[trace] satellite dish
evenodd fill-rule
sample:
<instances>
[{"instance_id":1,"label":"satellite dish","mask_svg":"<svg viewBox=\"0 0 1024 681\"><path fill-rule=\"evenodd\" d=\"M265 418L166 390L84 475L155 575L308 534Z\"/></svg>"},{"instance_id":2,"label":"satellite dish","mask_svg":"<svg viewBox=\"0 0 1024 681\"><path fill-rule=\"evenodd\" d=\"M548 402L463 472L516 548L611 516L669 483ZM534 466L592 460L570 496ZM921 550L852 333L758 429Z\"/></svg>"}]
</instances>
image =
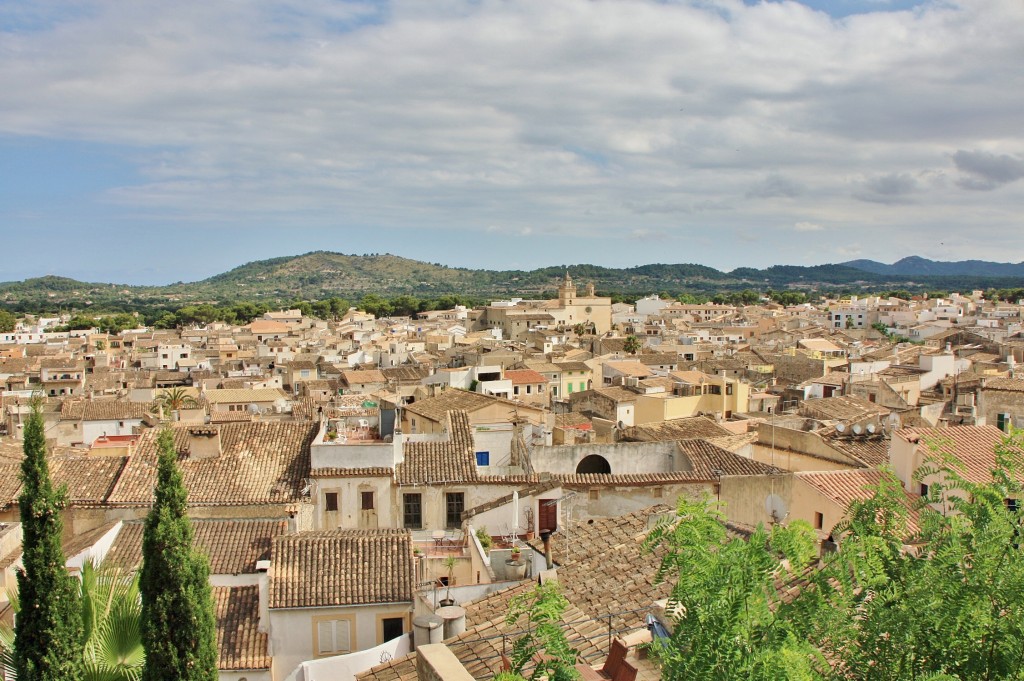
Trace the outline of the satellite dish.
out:
<instances>
[{"instance_id":1,"label":"satellite dish","mask_svg":"<svg viewBox=\"0 0 1024 681\"><path fill-rule=\"evenodd\" d=\"M622 429L624 428L624 424L623 421L619 420L617 424L617 428L621 430Z\"/></svg>"},{"instance_id":2,"label":"satellite dish","mask_svg":"<svg viewBox=\"0 0 1024 681\"><path fill-rule=\"evenodd\" d=\"M841 423L837 423L835 427L837 432L841 433L845 432L846 428L845 424Z\"/></svg>"},{"instance_id":3,"label":"satellite dish","mask_svg":"<svg viewBox=\"0 0 1024 681\"><path fill-rule=\"evenodd\" d=\"M786 503L779 495L773 494L769 494L765 500L765 512L772 518L773 522L780 522L788 516L788 509Z\"/></svg>"},{"instance_id":4,"label":"satellite dish","mask_svg":"<svg viewBox=\"0 0 1024 681\"><path fill-rule=\"evenodd\" d=\"M859 424L855 424L852 428L854 434L859 435L863 432L863 427Z\"/></svg>"},{"instance_id":5,"label":"satellite dish","mask_svg":"<svg viewBox=\"0 0 1024 681\"><path fill-rule=\"evenodd\" d=\"M877 426L874 422L867 424L866 428L868 433L873 434L877 431Z\"/></svg>"},{"instance_id":6,"label":"satellite dish","mask_svg":"<svg viewBox=\"0 0 1024 681\"><path fill-rule=\"evenodd\" d=\"M258 405L254 404L249 404L247 408L248 412L251 414L255 415L260 413L260 409Z\"/></svg>"}]
</instances>

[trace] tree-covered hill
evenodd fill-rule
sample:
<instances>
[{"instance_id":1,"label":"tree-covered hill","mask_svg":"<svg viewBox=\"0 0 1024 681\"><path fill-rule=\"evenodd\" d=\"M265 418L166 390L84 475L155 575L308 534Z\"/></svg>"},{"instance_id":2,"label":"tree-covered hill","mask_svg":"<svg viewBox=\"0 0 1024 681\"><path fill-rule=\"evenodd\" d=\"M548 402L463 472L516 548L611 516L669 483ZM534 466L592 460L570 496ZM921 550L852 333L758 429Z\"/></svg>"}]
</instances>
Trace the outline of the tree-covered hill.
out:
<instances>
[{"instance_id":1,"label":"tree-covered hill","mask_svg":"<svg viewBox=\"0 0 1024 681\"><path fill-rule=\"evenodd\" d=\"M57 310L61 308L119 310L244 301L264 301L268 304L298 300L324 300L333 296L356 301L369 294L389 297L406 295L432 299L452 294L475 299L514 296L552 296L567 270L581 288L591 282L599 292L635 296L658 292L703 294L751 289L846 290L853 292L885 289L928 290L968 290L978 288L1010 288L1024 286L1024 277L1000 277L974 274L912 275L873 272L847 264L830 264L807 267L776 265L765 269L741 268L728 272L697 264L650 264L621 269L587 264L567 264L528 270L489 270L452 267L385 254L355 255L319 251L252 262L200 281L159 286L134 286L106 283L88 283L54 275L0 284L0 306L19 311Z\"/></svg>"}]
</instances>

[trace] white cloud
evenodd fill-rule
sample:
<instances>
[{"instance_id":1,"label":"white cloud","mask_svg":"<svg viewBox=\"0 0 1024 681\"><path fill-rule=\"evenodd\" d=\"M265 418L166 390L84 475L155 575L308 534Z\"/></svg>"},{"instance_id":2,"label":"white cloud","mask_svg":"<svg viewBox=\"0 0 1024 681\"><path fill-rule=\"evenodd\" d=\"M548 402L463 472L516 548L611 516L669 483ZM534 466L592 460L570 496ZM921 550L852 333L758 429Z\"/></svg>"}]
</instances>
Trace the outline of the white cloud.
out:
<instances>
[{"instance_id":1,"label":"white cloud","mask_svg":"<svg viewBox=\"0 0 1024 681\"><path fill-rule=\"evenodd\" d=\"M802 221L794 224L793 231L802 232L813 232L824 231L824 227L820 224L806 221Z\"/></svg>"},{"instance_id":2,"label":"white cloud","mask_svg":"<svg viewBox=\"0 0 1024 681\"><path fill-rule=\"evenodd\" d=\"M704 3L522 0L514 3L462 0L428 3L400 0L384 5L316 0L242 3L54 1L1 12L0 55L0 136L92 141L127 148L144 176L106 191L111 209L240 227L257 218L283 225L360 225L491 231L480 225L500 225L504 234L572 233L614 237L626 223L638 234L696 234L708 230L747 230L762 224L793 224L794 233L823 229L801 217L813 213L826 225L857 224L864 241L898 241L911 250L937 221L993 235L1012 233L1021 196L1017 151L1023 149L1024 63L1024 5L1017 0L925 4L914 11L864 13L838 20L794 2L747 4L732 0ZM923 178L952 159L960 179L943 188ZM783 251L765 242L741 264L769 264ZM723 244L720 263L737 256ZM989 222L977 229L980 208Z\"/></svg>"}]
</instances>

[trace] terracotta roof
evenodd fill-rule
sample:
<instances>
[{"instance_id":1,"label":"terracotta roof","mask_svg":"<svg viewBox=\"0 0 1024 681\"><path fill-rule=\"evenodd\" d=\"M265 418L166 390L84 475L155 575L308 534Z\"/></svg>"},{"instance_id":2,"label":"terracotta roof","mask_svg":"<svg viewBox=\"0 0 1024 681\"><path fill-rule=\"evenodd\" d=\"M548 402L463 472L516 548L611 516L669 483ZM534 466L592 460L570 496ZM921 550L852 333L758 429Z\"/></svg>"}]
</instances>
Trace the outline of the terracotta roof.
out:
<instances>
[{"instance_id":1,"label":"terracotta roof","mask_svg":"<svg viewBox=\"0 0 1024 681\"><path fill-rule=\"evenodd\" d=\"M310 444L318 430L319 424L308 422L261 422L231 423L214 426L219 432L222 454L205 460L188 458L190 425L174 425L173 433L180 466L189 495L189 504L206 506L217 505L274 504L298 501L310 467ZM152 503L156 472L158 431L152 430L143 433L129 462L109 499L111 504L148 505Z\"/></svg>"},{"instance_id":2,"label":"terracotta roof","mask_svg":"<svg viewBox=\"0 0 1024 681\"><path fill-rule=\"evenodd\" d=\"M256 570L256 561L270 558L271 543L274 537L284 535L287 531L287 522L283 520L223 520L193 519L194 544L209 557L211 574L222 575L253 574ZM123 526L105 560L117 566L128 569L135 569L141 564L144 521L127 521Z\"/></svg>"},{"instance_id":3,"label":"terracotta roof","mask_svg":"<svg viewBox=\"0 0 1024 681\"><path fill-rule=\"evenodd\" d=\"M258 631L259 617L259 586L253 585L232 587L216 586L212 589L215 604L218 654L218 669L222 671L269 670L271 666L271 657L268 652L268 635Z\"/></svg>"},{"instance_id":4,"label":"terracotta roof","mask_svg":"<svg viewBox=\"0 0 1024 681\"><path fill-rule=\"evenodd\" d=\"M452 411L447 414L449 435L447 441L407 442L403 443L404 461L396 466L395 472L397 484L435 484L451 482L470 482L478 479L472 433L467 412L463 411Z\"/></svg>"},{"instance_id":5,"label":"terracotta roof","mask_svg":"<svg viewBox=\"0 0 1024 681\"><path fill-rule=\"evenodd\" d=\"M585 561L592 555L614 551L616 547L643 540L651 524L657 518L674 512L674 508L663 503L620 516L601 518L594 518L575 523L568 533L557 533L552 536L551 544L553 558L559 565L564 566L574 562Z\"/></svg>"},{"instance_id":6,"label":"terracotta roof","mask_svg":"<svg viewBox=\"0 0 1024 681\"><path fill-rule=\"evenodd\" d=\"M1002 378L993 378L985 381L983 390L996 390L1018 392L1024 392L1024 379Z\"/></svg>"},{"instance_id":7,"label":"terracotta roof","mask_svg":"<svg viewBox=\"0 0 1024 681\"><path fill-rule=\"evenodd\" d=\"M811 486L845 510L855 501L869 499L872 495L871 487L876 487L885 475L902 489L902 484L892 473L876 469L856 469L815 472L796 472L795 477ZM917 512L914 508L919 496L904 492L902 502L908 513L908 535L915 535L920 531Z\"/></svg>"},{"instance_id":8,"label":"terracotta roof","mask_svg":"<svg viewBox=\"0 0 1024 681\"><path fill-rule=\"evenodd\" d=\"M532 580L494 593L466 605L468 630L444 642L456 656L473 679L491 678L502 669L502 655L509 653L507 637L515 637L529 625L524 619L511 625L506 624L505 618L511 599L532 587ZM606 624L590 618L571 603L562 614L563 630L569 643L586 660L592 663L606 657L608 641ZM357 675L356 679L390 680L417 680L416 653L410 654L383 664ZM530 665L525 670L529 676Z\"/></svg>"},{"instance_id":9,"label":"terracotta roof","mask_svg":"<svg viewBox=\"0 0 1024 681\"><path fill-rule=\"evenodd\" d=\"M291 398L282 390L275 388L266 388L262 389L216 389L206 390L204 394L205 399L211 404L222 403L265 402L272 402L281 399L287 400Z\"/></svg>"},{"instance_id":10,"label":"terracotta roof","mask_svg":"<svg viewBox=\"0 0 1024 681\"><path fill-rule=\"evenodd\" d=\"M855 458L871 468L889 464L889 448L890 442L887 438L880 436L870 437L831 437L825 438L827 444L843 453Z\"/></svg>"},{"instance_id":11,"label":"terracotta roof","mask_svg":"<svg viewBox=\"0 0 1024 681\"><path fill-rule=\"evenodd\" d=\"M731 434L726 436L706 438L708 442L729 451L734 453L743 448L756 442L758 438L757 430L739 434Z\"/></svg>"},{"instance_id":12,"label":"terracotta roof","mask_svg":"<svg viewBox=\"0 0 1024 681\"><path fill-rule=\"evenodd\" d=\"M693 467L693 473L707 476L709 480L717 478L720 474L714 471L722 471L721 475L765 475L783 473L781 469L747 458L737 455L702 439L678 441L678 447L689 459Z\"/></svg>"},{"instance_id":13,"label":"terracotta roof","mask_svg":"<svg viewBox=\"0 0 1024 681\"><path fill-rule=\"evenodd\" d=\"M297 608L413 601L413 562L411 534L406 530L387 529L383 530L337 530L305 532L274 538L270 587L270 608Z\"/></svg>"},{"instance_id":14,"label":"terracotta roof","mask_svg":"<svg viewBox=\"0 0 1024 681\"><path fill-rule=\"evenodd\" d=\"M512 385L539 384L546 384L548 380L545 376L531 369L520 369L518 370L506 370L504 373L504 378L511 381Z\"/></svg>"},{"instance_id":15,"label":"terracotta roof","mask_svg":"<svg viewBox=\"0 0 1024 681\"><path fill-rule=\"evenodd\" d=\"M811 411L821 418L844 420L856 420L874 415L886 415L890 413L888 409L865 399L854 396L839 396L820 399L805 400L801 405L801 411Z\"/></svg>"},{"instance_id":16,"label":"terracotta roof","mask_svg":"<svg viewBox=\"0 0 1024 681\"><path fill-rule=\"evenodd\" d=\"M142 419L152 410L152 403L144 402L105 400L90 401L86 400L68 400L63 403L61 411L61 419L92 421L113 420Z\"/></svg>"},{"instance_id":17,"label":"terracotta roof","mask_svg":"<svg viewBox=\"0 0 1024 681\"><path fill-rule=\"evenodd\" d=\"M587 417L583 414L578 412L570 412L562 414L556 414L555 419L556 426L562 428L575 428L582 427L586 429L591 428L593 424L591 419Z\"/></svg>"},{"instance_id":18,"label":"terracotta roof","mask_svg":"<svg viewBox=\"0 0 1024 681\"><path fill-rule=\"evenodd\" d=\"M605 367L613 370L627 376L640 377L644 377L652 375L651 371L643 364L638 360L621 360L617 361L608 361L604 363Z\"/></svg>"},{"instance_id":19,"label":"terracotta roof","mask_svg":"<svg viewBox=\"0 0 1024 681\"><path fill-rule=\"evenodd\" d=\"M558 371L580 371L585 372L592 371L591 367L584 362L580 361L567 361L563 362L555 362L554 364Z\"/></svg>"},{"instance_id":20,"label":"terracotta roof","mask_svg":"<svg viewBox=\"0 0 1024 681\"><path fill-rule=\"evenodd\" d=\"M387 378L380 370L346 370L341 372L341 377L344 382L349 385L355 384L376 383L387 384Z\"/></svg>"},{"instance_id":21,"label":"terracotta roof","mask_svg":"<svg viewBox=\"0 0 1024 681\"><path fill-rule=\"evenodd\" d=\"M319 478L345 478L368 477L392 477L395 473L394 469L387 467L340 468L336 467L324 467L322 468L313 468L310 472L310 477Z\"/></svg>"},{"instance_id":22,"label":"terracotta roof","mask_svg":"<svg viewBox=\"0 0 1024 681\"><path fill-rule=\"evenodd\" d=\"M610 386L597 388L579 393L574 393L574 395L579 394L584 394L588 392L592 392L610 399L618 403L634 402L638 399L638 394L620 386Z\"/></svg>"},{"instance_id":23,"label":"terracotta roof","mask_svg":"<svg viewBox=\"0 0 1024 681\"><path fill-rule=\"evenodd\" d=\"M8 459L0 460L0 509L5 510L9 508L17 502L21 487L20 474L21 466L20 461Z\"/></svg>"},{"instance_id":24,"label":"terracotta roof","mask_svg":"<svg viewBox=\"0 0 1024 681\"><path fill-rule=\"evenodd\" d=\"M127 462L128 457L108 456L59 455L50 457L49 462L50 472L55 486L67 485L69 498L73 505L90 505L101 504L107 501Z\"/></svg>"},{"instance_id":25,"label":"terracotta roof","mask_svg":"<svg viewBox=\"0 0 1024 681\"><path fill-rule=\"evenodd\" d=\"M979 483L992 482L991 472L996 467L995 448L1006 435L995 426L984 426L959 426L944 428L906 428L896 431L893 435L908 442L921 445L926 449L930 446L936 447L939 452L954 455L961 465L959 467L964 478L969 481Z\"/></svg>"},{"instance_id":26,"label":"terracotta roof","mask_svg":"<svg viewBox=\"0 0 1024 681\"><path fill-rule=\"evenodd\" d=\"M698 416L670 420L658 423L627 427L623 433L624 439L631 441L662 441L700 438L721 437L732 435L731 431L724 428L712 419L702 416Z\"/></svg>"},{"instance_id":27,"label":"terracotta roof","mask_svg":"<svg viewBox=\"0 0 1024 681\"><path fill-rule=\"evenodd\" d=\"M388 379L401 382L402 381L418 382L422 379L428 377L430 373L428 368L419 366L400 366L380 369L384 376Z\"/></svg>"}]
</instances>

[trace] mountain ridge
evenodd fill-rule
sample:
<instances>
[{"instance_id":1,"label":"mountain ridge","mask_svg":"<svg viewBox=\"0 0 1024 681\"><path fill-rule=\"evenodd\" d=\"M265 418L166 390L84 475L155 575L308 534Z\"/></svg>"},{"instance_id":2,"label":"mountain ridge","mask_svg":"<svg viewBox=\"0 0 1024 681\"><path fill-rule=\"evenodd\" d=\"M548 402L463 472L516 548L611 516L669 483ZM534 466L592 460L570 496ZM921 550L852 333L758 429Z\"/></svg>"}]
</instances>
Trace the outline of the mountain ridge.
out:
<instances>
[{"instance_id":1,"label":"mountain ridge","mask_svg":"<svg viewBox=\"0 0 1024 681\"><path fill-rule=\"evenodd\" d=\"M386 254L354 255L314 250L304 254L252 261L199 281L150 286L87 282L51 275L0 284L0 305L8 307L58 307L155 305L164 306L249 300L279 301L324 299L334 296L356 299L372 293L384 296L409 295L430 299L452 294L472 298L551 295L567 272L581 285L592 282L599 291L641 295L658 292L715 292L752 288L799 289L883 290L887 288L960 289L1024 286L1024 264L967 261L944 263L912 256L888 265L870 259L810 266L776 265L762 269L742 267L726 272L695 263L656 263L620 268L586 264L549 266L530 270L491 270L454 267ZM992 273L1012 272L1001 277Z\"/></svg>"}]
</instances>

